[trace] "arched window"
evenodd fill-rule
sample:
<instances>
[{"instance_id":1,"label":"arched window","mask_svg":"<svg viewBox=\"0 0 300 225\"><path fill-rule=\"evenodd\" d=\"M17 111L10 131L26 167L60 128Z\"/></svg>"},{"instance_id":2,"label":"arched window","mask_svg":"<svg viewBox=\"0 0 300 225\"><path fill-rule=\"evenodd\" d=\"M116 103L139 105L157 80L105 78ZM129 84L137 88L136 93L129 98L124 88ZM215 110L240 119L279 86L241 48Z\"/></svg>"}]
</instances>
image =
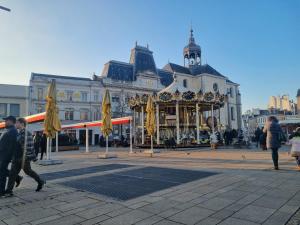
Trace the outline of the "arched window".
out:
<instances>
[{"instance_id":1,"label":"arched window","mask_svg":"<svg viewBox=\"0 0 300 225\"><path fill-rule=\"evenodd\" d=\"M187 79L184 79L183 81L183 85L186 89L187 87Z\"/></svg>"}]
</instances>

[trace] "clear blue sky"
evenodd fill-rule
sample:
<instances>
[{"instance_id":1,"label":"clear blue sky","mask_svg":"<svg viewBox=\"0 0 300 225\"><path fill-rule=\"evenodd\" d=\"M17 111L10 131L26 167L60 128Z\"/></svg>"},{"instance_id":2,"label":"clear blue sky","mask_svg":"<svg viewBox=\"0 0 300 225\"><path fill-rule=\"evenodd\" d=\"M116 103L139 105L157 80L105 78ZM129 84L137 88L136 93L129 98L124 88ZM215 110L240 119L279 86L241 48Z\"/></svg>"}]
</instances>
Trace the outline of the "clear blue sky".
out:
<instances>
[{"instance_id":1,"label":"clear blue sky","mask_svg":"<svg viewBox=\"0 0 300 225\"><path fill-rule=\"evenodd\" d=\"M28 84L31 72L90 77L93 72L100 75L104 63L112 59L129 62L130 49L134 46L136 39L141 46L148 44L153 51L157 66L162 68L168 61L183 64L182 49L187 43L191 21L193 26L195 38L202 49L203 60L228 77L241 85L243 111L253 107L266 107L270 95L287 94L294 98L297 90L300 86L300 0L208 0L204 1L154 0L52 0L47 1L35 0L0 0L0 5L12 8L10 13L0 10L0 73L1 83L20 84Z\"/></svg>"}]
</instances>

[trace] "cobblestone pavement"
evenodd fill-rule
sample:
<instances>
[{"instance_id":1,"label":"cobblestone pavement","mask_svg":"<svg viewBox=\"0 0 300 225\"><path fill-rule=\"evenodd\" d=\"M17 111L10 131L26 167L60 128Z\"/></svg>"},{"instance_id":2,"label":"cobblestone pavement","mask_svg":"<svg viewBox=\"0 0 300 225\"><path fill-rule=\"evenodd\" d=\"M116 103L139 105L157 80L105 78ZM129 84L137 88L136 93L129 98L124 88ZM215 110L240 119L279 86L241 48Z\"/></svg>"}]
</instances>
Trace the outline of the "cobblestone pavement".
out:
<instances>
[{"instance_id":1,"label":"cobblestone pavement","mask_svg":"<svg viewBox=\"0 0 300 225\"><path fill-rule=\"evenodd\" d=\"M294 159L290 157L286 151L280 152L280 171L273 171L270 152L263 152L256 150L244 150L234 149L218 150L213 152L207 149L178 151L174 152L164 151L156 154L152 157L139 152L129 155L125 149L112 149L118 153L118 158L110 159L97 159L97 154L102 150L98 150L91 153L75 152L53 153L55 159L63 159L64 163L60 165L46 166L32 166L40 173L49 176L53 173L44 190L38 193L34 192L36 184L26 176L20 187L16 189L14 198L0 198L0 224L52 224L56 225L79 224L128 225L132 224L141 225L170 225L183 224L212 225L216 224L225 225L268 225L299 224L300 188L300 172L296 171ZM120 200L113 198L106 192L98 195L95 190L102 187L96 186L105 178L103 189L109 184L115 187L120 186L120 194L127 192L133 194L140 190L145 190L146 194L127 200ZM183 179L189 176L189 173L181 177L179 169L190 170L193 175L202 172L213 175L192 179ZM79 183L91 182L88 191L72 188L64 184L73 181ZM151 167L167 168L176 170L170 170L158 177L155 171L144 175L138 171L145 171ZM157 190L150 189L151 184L157 180L171 183L166 186L159 186L156 182ZM56 176L60 171L64 171L65 176ZM122 177L122 182L116 182L117 177ZM129 182L133 180L138 180L133 184ZM111 166L121 164L126 166Z\"/></svg>"}]
</instances>

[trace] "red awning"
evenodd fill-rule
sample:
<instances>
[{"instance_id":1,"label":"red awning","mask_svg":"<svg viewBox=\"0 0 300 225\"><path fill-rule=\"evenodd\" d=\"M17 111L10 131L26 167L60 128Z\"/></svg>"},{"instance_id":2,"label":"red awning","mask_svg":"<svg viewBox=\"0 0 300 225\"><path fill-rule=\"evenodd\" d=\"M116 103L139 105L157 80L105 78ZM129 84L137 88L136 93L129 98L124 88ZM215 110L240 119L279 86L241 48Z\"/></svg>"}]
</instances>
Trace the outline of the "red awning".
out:
<instances>
[{"instance_id":1,"label":"red awning","mask_svg":"<svg viewBox=\"0 0 300 225\"><path fill-rule=\"evenodd\" d=\"M26 121L29 123L39 122L44 120L45 116L46 113L44 112L42 113L36 114L25 117ZM5 128L5 124L6 123L2 122L0 124L0 129L1 129Z\"/></svg>"},{"instance_id":2,"label":"red awning","mask_svg":"<svg viewBox=\"0 0 300 225\"><path fill-rule=\"evenodd\" d=\"M100 120L98 121L89 122L83 123L79 123L67 125L63 125L62 128L62 130L71 129L76 129L88 127L98 127L102 126L102 121ZM130 123L131 117L120 117L122 118L118 118L112 119L112 124L115 125L126 124Z\"/></svg>"}]
</instances>

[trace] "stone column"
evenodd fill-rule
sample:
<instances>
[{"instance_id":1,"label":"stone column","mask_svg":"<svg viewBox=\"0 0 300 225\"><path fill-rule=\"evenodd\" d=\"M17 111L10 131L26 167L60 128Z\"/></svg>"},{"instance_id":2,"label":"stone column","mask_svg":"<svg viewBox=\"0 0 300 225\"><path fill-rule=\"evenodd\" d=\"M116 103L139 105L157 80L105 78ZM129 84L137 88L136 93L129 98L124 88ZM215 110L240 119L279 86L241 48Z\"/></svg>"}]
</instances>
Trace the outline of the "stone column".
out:
<instances>
[{"instance_id":1,"label":"stone column","mask_svg":"<svg viewBox=\"0 0 300 225\"><path fill-rule=\"evenodd\" d=\"M180 132L179 128L180 130L179 125L179 104L177 100L176 102L176 137L177 135L176 143L179 144L180 144Z\"/></svg>"},{"instance_id":2,"label":"stone column","mask_svg":"<svg viewBox=\"0 0 300 225\"><path fill-rule=\"evenodd\" d=\"M141 110L141 120L142 134L142 143L144 146L144 108L142 105Z\"/></svg>"},{"instance_id":3,"label":"stone column","mask_svg":"<svg viewBox=\"0 0 300 225\"><path fill-rule=\"evenodd\" d=\"M159 124L160 126L159 119L159 106L160 105L156 104L156 125L157 139L157 145L161 144L160 143L160 135Z\"/></svg>"},{"instance_id":4,"label":"stone column","mask_svg":"<svg viewBox=\"0 0 300 225\"><path fill-rule=\"evenodd\" d=\"M199 127L199 106L197 102L196 105L196 128L197 136L196 134L197 140L197 144L200 144L200 134L199 130L200 132Z\"/></svg>"}]
</instances>

